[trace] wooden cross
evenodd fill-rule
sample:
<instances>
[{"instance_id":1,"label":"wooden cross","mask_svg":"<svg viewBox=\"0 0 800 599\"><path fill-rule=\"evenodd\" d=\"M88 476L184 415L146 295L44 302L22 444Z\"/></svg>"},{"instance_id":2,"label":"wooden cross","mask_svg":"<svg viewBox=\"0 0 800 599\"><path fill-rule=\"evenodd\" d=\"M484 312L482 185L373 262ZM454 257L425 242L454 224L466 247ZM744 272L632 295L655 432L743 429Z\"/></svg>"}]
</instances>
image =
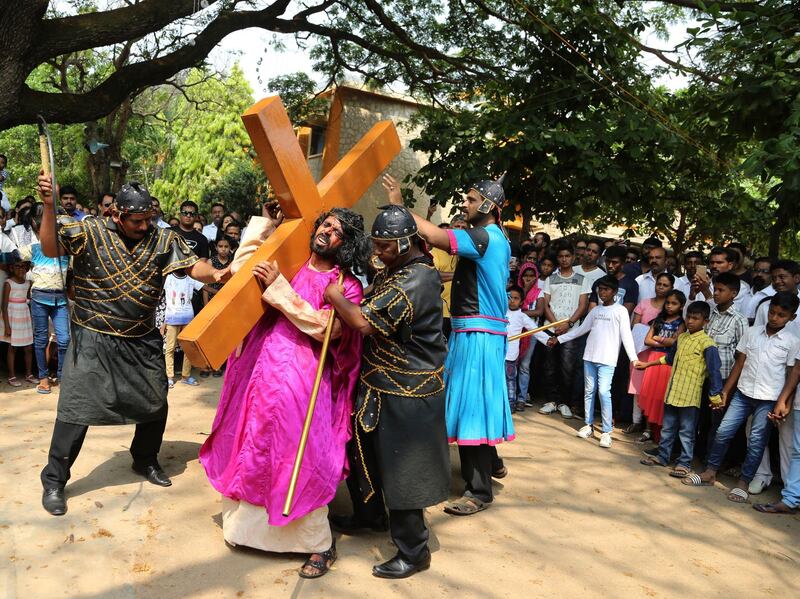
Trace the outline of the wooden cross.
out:
<instances>
[{"instance_id":1,"label":"wooden cross","mask_svg":"<svg viewBox=\"0 0 800 599\"><path fill-rule=\"evenodd\" d=\"M352 207L400 151L400 141L392 121L380 121L336 164L319 183L315 183L290 121L279 97L273 96L264 99L247 110L242 119L286 219L178 336L184 352L194 365L217 370L265 312L261 286L252 274L253 265L264 260L276 260L283 275L290 281L310 256L309 242L314 222L320 214L334 207Z\"/></svg>"}]
</instances>

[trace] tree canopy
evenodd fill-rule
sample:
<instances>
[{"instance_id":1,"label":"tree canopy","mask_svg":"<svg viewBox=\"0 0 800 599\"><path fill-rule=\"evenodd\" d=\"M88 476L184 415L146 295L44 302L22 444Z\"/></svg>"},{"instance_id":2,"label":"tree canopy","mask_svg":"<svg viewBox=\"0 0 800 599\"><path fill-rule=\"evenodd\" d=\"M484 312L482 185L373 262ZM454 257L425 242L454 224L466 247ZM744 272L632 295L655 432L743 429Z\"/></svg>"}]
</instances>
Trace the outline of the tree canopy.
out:
<instances>
[{"instance_id":1,"label":"tree canopy","mask_svg":"<svg viewBox=\"0 0 800 599\"><path fill-rule=\"evenodd\" d=\"M67 167L88 181L93 191L115 186L122 177L141 172L167 200L206 193L229 177L243 181L250 164L237 112L247 94L238 95L240 74L217 80L232 89L229 109L199 110L195 124L177 118L198 97L191 76L216 78L202 63L212 48L229 33L252 26L273 32L278 45L289 36L314 59L315 68L331 82L356 75L372 86L400 87L435 107L422 114L423 133L414 146L429 153L433 160L414 179L439 201L456 196L468 181L507 171L508 191L522 215L573 227L587 223L615 223L664 234L677 249L742 235L777 253L780 243L796 244L797 212L793 207L800 187L800 4L796 1L769 0L736 2L681 0L649 2L538 0L388 0L173 0L33 0L23 3L0 0L0 38L6 53L0 65L0 129L36 122L36 115L70 125L57 133ZM299 75L280 78L270 86L284 94L309 94L310 80ZM683 75L688 83L678 91L656 86L658 76L668 73ZM74 151L77 140L89 147L104 139L109 148L86 156ZM686 32L672 48L648 41L654 32L666 43L681 28ZM302 120L311 106L292 101L294 119ZM200 157L199 146L226 154ZM645 66L643 57L650 57L658 66Z\"/></svg>"}]
</instances>

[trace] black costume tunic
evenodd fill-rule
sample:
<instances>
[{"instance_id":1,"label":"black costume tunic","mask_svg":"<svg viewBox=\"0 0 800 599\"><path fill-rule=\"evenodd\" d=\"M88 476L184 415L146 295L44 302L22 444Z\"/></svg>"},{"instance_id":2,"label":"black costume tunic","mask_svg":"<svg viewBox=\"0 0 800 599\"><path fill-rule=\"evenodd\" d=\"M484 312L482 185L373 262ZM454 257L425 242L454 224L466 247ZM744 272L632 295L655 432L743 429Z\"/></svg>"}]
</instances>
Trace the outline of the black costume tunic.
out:
<instances>
[{"instance_id":1,"label":"black costume tunic","mask_svg":"<svg viewBox=\"0 0 800 599\"><path fill-rule=\"evenodd\" d=\"M441 282L438 273L426 257L411 262L392 272L382 272L375 279L372 292L363 299L361 309L365 319L379 332L366 339L357 401L355 439L360 463L353 466L359 469L364 500L369 500L377 485L382 487L386 506L390 509L419 509L446 500L449 491L450 469L445 420L445 399L442 375L446 348L442 332Z\"/></svg>"},{"instance_id":2,"label":"black costume tunic","mask_svg":"<svg viewBox=\"0 0 800 599\"><path fill-rule=\"evenodd\" d=\"M167 385L162 339L154 325L154 315L167 274L194 265L198 260L181 237L170 230L152 227L140 241L124 240L111 218L88 217L79 222L72 219L60 219L59 241L65 252L73 257L75 299L71 310L72 335L63 370L63 380L58 405L57 418L64 422L82 425L102 425L147 422L167 418Z\"/></svg>"}]
</instances>

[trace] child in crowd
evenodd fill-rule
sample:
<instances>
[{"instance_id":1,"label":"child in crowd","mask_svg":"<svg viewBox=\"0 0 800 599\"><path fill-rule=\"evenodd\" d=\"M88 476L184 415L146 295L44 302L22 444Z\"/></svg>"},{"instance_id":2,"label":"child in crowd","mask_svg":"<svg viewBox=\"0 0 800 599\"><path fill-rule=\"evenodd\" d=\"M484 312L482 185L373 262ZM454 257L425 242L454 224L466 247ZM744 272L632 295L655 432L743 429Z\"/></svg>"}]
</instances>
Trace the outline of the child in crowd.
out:
<instances>
[{"instance_id":1,"label":"child in crowd","mask_svg":"<svg viewBox=\"0 0 800 599\"><path fill-rule=\"evenodd\" d=\"M585 426L578 431L577 436L586 439L593 437L594 401L596 392L600 399L602 422L602 431L600 439L600 447L611 448L613 426L612 417L611 385L621 343L632 363L638 363L629 322L629 315L627 309L616 302L616 296L619 286L618 278L608 275L598 279L596 287L598 298L601 303L589 313L580 326L560 336L551 338L548 343L551 347L571 340L588 333L583 357L584 371L584 394Z\"/></svg>"},{"instance_id":2,"label":"child in crowd","mask_svg":"<svg viewBox=\"0 0 800 599\"><path fill-rule=\"evenodd\" d=\"M650 348L648 360L654 362L654 366L646 370L643 376L638 400L640 408L647 419L654 441L658 444L664 411L664 404L665 395L672 370L670 364L660 362L660 357L666 354L670 348L674 346L677 339L686 329L683 316L683 310L687 299L681 291L672 290L667 293L661 313L652 322L648 333L645 339L645 345Z\"/></svg>"},{"instance_id":3,"label":"child in crowd","mask_svg":"<svg viewBox=\"0 0 800 599\"><path fill-rule=\"evenodd\" d=\"M508 292L508 310L506 314L507 323L507 333L509 337L519 334L523 329L532 330L537 328L537 324L521 309L524 291L520 286L512 286ZM520 339L508 342L505 359L506 379L508 390L509 402L512 414L517 410L524 411L525 404L523 398L517 399L517 362L520 350ZM540 332L532 336L543 343L547 343L547 336Z\"/></svg>"},{"instance_id":4,"label":"child in crowd","mask_svg":"<svg viewBox=\"0 0 800 599\"><path fill-rule=\"evenodd\" d=\"M724 385L734 364L736 347L748 328L748 322L745 316L736 309L734 301L740 291L740 278L732 272L722 272L714 278L714 304L711 308L710 320L706 330L717 346L720 358L720 374ZM724 414L724 410L712 410L709 402L702 402L698 427L697 451L696 456L703 461L708 454L718 427ZM745 438L742 430L737 436L728 452L726 462L739 464L743 460L745 449Z\"/></svg>"},{"instance_id":5,"label":"child in crowd","mask_svg":"<svg viewBox=\"0 0 800 599\"><path fill-rule=\"evenodd\" d=\"M168 275L164 285L165 303L165 319L160 331L166 340L165 354L166 370L169 388L174 388L174 353L176 348L178 333L194 318L194 310L192 304L193 292L202 288L203 284L189 277L181 271L177 271ZM192 365L188 357L184 353L182 369L182 383L194 386L200 384L191 374Z\"/></svg>"},{"instance_id":6,"label":"child in crowd","mask_svg":"<svg viewBox=\"0 0 800 599\"><path fill-rule=\"evenodd\" d=\"M523 291L523 300L521 308L526 315L537 323L543 313L543 301L538 301L542 296L544 282L540 280L538 270L534 263L526 262L520 268L520 272L517 283ZM534 350L537 345L531 337L520 339L518 367L518 392L517 411L523 411L526 406L532 406L528 393L531 363Z\"/></svg>"},{"instance_id":7,"label":"child in crowd","mask_svg":"<svg viewBox=\"0 0 800 599\"><path fill-rule=\"evenodd\" d=\"M675 277L668 273L661 273L655 279L655 297L640 301L634 310L632 327L640 324L649 325L658 317L663 309L667 294L674 288ZM631 366L628 392L634 396L632 424L624 431L630 435L644 431L638 442L646 442L653 438L650 430L644 430L643 415L639 403L639 396L644 375L643 371L636 369ZM659 352L653 353L653 349L646 349L639 354L638 359L644 362L661 357Z\"/></svg>"},{"instance_id":8,"label":"child in crowd","mask_svg":"<svg viewBox=\"0 0 800 599\"><path fill-rule=\"evenodd\" d=\"M212 267L221 270L229 266L232 260L232 251L230 239L223 237L216 241L214 245L215 251L211 258ZM203 286L203 305L207 304L213 296L217 294L225 283L211 283ZM208 370L201 370L200 377L208 377L213 372ZM213 371L214 377L220 377L223 373L223 368Z\"/></svg>"},{"instance_id":9,"label":"child in crowd","mask_svg":"<svg viewBox=\"0 0 800 599\"><path fill-rule=\"evenodd\" d=\"M13 387L19 387L23 384L15 377L16 355L17 348L24 348L25 381L34 384L38 382L32 373L33 343L33 330L29 305L30 281L26 280L27 262L16 262L10 266L10 277L4 282L2 304L2 314L5 332L9 345L7 353L8 383Z\"/></svg>"},{"instance_id":10,"label":"child in crowd","mask_svg":"<svg viewBox=\"0 0 800 599\"><path fill-rule=\"evenodd\" d=\"M714 406L721 405L722 401L719 395L722 388L719 366L720 362L717 347L704 330L709 321L710 307L706 302L695 301L686 309L685 330L670 347L668 353L657 360L640 364L639 368L644 369L668 364L672 366L665 398L663 398L663 426L657 452L640 461L645 466L668 466L676 438L680 439L681 453L670 475L679 478L684 478L690 474L694 451L696 430L705 378L709 377L710 401Z\"/></svg>"},{"instance_id":11,"label":"child in crowd","mask_svg":"<svg viewBox=\"0 0 800 599\"><path fill-rule=\"evenodd\" d=\"M800 301L796 294L781 291L775 294L770 300L766 326L760 327L754 326L749 328L738 344L736 361L722 391L722 402L715 408L720 409L730 400L730 404L717 431L707 462L706 470L699 475L693 473L682 481L689 486L712 486L716 481L716 476L731 440L740 427L752 416L746 457L742 466L740 479L728 495L729 500L738 503L745 503L749 497L747 489L754 476L761 461L772 427L769 417L784 386L787 375L786 369L793 366L800 347L800 340L787 330L787 324L793 320Z\"/></svg>"},{"instance_id":12,"label":"child in crowd","mask_svg":"<svg viewBox=\"0 0 800 599\"><path fill-rule=\"evenodd\" d=\"M770 420L779 425L782 433L786 428L791 433L792 441L790 451L788 468L784 477L784 487L781 494L781 500L773 503L753 504L754 509L763 513L778 514L796 514L800 508L800 389L797 384L800 380L800 353L795 358L795 365L790 373L773 410L769 415Z\"/></svg>"}]
</instances>

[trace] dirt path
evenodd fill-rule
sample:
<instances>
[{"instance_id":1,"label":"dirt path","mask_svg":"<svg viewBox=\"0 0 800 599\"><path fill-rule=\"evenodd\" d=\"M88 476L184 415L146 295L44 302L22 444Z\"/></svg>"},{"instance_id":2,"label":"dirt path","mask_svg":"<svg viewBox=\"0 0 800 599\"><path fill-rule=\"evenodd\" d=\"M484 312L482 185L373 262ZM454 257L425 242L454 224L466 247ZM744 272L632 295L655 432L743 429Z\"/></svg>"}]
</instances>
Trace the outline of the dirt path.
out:
<instances>
[{"instance_id":1,"label":"dirt path","mask_svg":"<svg viewBox=\"0 0 800 599\"><path fill-rule=\"evenodd\" d=\"M219 380L206 380L198 389L178 385L171 395L170 416L161 461L175 485L167 490L145 483L130 470L129 444L133 427L92 427L67 489L69 513L61 518L50 517L41 507L38 476L46 456L57 396L39 396L32 389L0 393L0 598L73 598L340 597L636 597L800 597L800 517L770 517L728 502L722 489L687 489L664 472L639 466L639 452L617 432L610 452L573 436L579 422L527 412L518 420L518 440L500 449L511 472L497 487L497 499L491 509L471 518L450 518L437 507L426 510L432 532L433 568L406 581L390 582L371 577L370 566L394 555L386 534L339 538L336 569L319 581L303 581L295 575L302 558L226 548L220 533L220 499L207 483L196 454L213 420ZM342 486L332 509L345 510L349 504ZM460 490L454 474L454 495ZM458 455L453 451L455 475Z\"/></svg>"}]
</instances>

